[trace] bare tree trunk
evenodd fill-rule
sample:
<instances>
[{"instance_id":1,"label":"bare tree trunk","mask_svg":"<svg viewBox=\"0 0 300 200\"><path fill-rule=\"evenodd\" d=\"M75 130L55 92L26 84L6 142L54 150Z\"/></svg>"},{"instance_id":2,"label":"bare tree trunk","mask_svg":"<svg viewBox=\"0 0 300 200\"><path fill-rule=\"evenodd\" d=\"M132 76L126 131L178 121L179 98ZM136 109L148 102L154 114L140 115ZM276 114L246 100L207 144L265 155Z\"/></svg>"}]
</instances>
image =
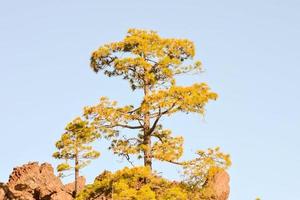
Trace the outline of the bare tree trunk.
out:
<instances>
[{"instance_id":1,"label":"bare tree trunk","mask_svg":"<svg viewBox=\"0 0 300 200\"><path fill-rule=\"evenodd\" d=\"M152 169L152 163L151 146L151 141L150 124L150 114L148 110L144 115L144 132L143 143L146 147L146 149L144 151L144 166L150 167L151 171ZM144 91L144 95L147 96L149 92L149 86L146 84L149 84L145 81Z\"/></svg>"},{"instance_id":2,"label":"bare tree trunk","mask_svg":"<svg viewBox=\"0 0 300 200\"><path fill-rule=\"evenodd\" d=\"M75 185L73 197L75 198L77 194L78 190L78 182L79 172L79 168L78 153L77 149L76 147L75 158L75 180L74 185Z\"/></svg>"},{"instance_id":3,"label":"bare tree trunk","mask_svg":"<svg viewBox=\"0 0 300 200\"><path fill-rule=\"evenodd\" d=\"M145 134L144 137L144 144L146 147L145 151L144 152L144 166L150 167L151 170L152 168L152 163L151 148L151 136L147 134Z\"/></svg>"}]
</instances>

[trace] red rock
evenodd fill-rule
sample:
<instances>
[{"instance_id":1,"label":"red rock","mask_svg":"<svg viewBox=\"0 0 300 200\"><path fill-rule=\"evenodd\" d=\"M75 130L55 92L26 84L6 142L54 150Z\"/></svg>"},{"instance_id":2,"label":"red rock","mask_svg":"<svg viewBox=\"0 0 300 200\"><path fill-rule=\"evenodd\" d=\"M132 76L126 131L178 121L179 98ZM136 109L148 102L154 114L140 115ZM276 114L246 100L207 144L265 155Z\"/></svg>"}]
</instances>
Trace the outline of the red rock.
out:
<instances>
[{"instance_id":1,"label":"red rock","mask_svg":"<svg viewBox=\"0 0 300 200\"><path fill-rule=\"evenodd\" d=\"M64 186L61 181L54 173L53 167L49 163L44 163L40 165L36 162L32 162L19 167L14 168L10 176L7 184L0 184L0 200L72 200L72 191L73 193L72 184L74 188L74 183L68 184ZM82 189L85 184L85 180L83 176L79 180L79 188Z\"/></svg>"},{"instance_id":2,"label":"red rock","mask_svg":"<svg viewBox=\"0 0 300 200\"><path fill-rule=\"evenodd\" d=\"M78 178L78 189L77 193L78 192L82 191L85 185L86 181L85 177L81 176L79 177ZM68 192L69 194L73 194L73 193L75 189L75 184L74 182L72 183L66 184L64 187L64 191Z\"/></svg>"},{"instance_id":3,"label":"red rock","mask_svg":"<svg viewBox=\"0 0 300 200\"><path fill-rule=\"evenodd\" d=\"M4 184L0 183L0 200L4 200L5 196L5 191L3 187L3 185Z\"/></svg>"},{"instance_id":4,"label":"red rock","mask_svg":"<svg viewBox=\"0 0 300 200\"><path fill-rule=\"evenodd\" d=\"M73 200L72 196L68 193L63 191L59 191L61 192L56 193L52 195L51 194L51 199L48 200Z\"/></svg>"},{"instance_id":5,"label":"red rock","mask_svg":"<svg viewBox=\"0 0 300 200\"><path fill-rule=\"evenodd\" d=\"M215 192L216 197L217 195L218 200L227 200L230 192L230 188L229 183L230 179L228 173L224 171L222 171L218 173L214 176L213 182L214 180L212 187Z\"/></svg>"},{"instance_id":6,"label":"red rock","mask_svg":"<svg viewBox=\"0 0 300 200\"><path fill-rule=\"evenodd\" d=\"M209 199L214 200L227 200L229 196L230 191L230 187L229 184L230 178L227 172L223 170L222 170L220 171L219 171L206 183L204 187L207 189L209 195L211 195Z\"/></svg>"}]
</instances>

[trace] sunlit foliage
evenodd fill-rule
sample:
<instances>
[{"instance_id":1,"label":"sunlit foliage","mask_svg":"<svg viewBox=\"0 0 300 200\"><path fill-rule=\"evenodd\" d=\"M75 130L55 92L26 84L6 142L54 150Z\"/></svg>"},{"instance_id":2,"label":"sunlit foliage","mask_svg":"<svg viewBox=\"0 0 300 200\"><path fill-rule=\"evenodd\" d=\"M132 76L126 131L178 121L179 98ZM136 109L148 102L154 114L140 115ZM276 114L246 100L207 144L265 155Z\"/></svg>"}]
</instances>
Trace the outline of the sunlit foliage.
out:
<instances>
[{"instance_id":1,"label":"sunlit foliage","mask_svg":"<svg viewBox=\"0 0 300 200\"><path fill-rule=\"evenodd\" d=\"M191 186L189 183L183 182L170 181L159 176L155 172L151 172L150 167L139 167L127 168L127 167L114 173L106 171L99 175L92 184L86 186L84 190L79 193L76 200L88 200L104 198L118 200L213 200L214 194L215 192L213 188L207 187ZM147 179L147 182L143 181Z\"/></svg>"},{"instance_id":2,"label":"sunlit foliage","mask_svg":"<svg viewBox=\"0 0 300 200\"><path fill-rule=\"evenodd\" d=\"M59 150L53 154L53 157L57 159L62 159L66 161L57 166L57 171L62 172L68 170L74 170L75 174L75 196L77 191L77 181L79 174L79 170L89 164L92 158L93 159L97 158L101 155L98 151L94 150L90 144L100 137L100 134L87 122L78 117L68 124L65 129L65 133L63 133L60 139L56 143L56 148ZM74 165L70 164L70 160L74 160Z\"/></svg>"},{"instance_id":3,"label":"sunlit foliage","mask_svg":"<svg viewBox=\"0 0 300 200\"><path fill-rule=\"evenodd\" d=\"M143 88L147 85L151 88L164 85L166 83L171 83L175 81L174 76L180 74L201 71L201 62L197 61L193 63L185 63L185 61L190 60L195 56L195 48L193 42L186 39L165 38L161 38L156 32L136 29L129 29L127 35L123 41L111 43L102 46L97 50L93 52L91 59L91 67L96 72L102 69L107 76L120 76L129 81L132 89Z\"/></svg>"},{"instance_id":4,"label":"sunlit foliage","mask_svg":"<svg viewBox=\"0 0 300 200\"><path fill-rule=\"evenodd\" d=\"M208 178L212 177L220 170L226 170L231 164L231 160L229 155L227 154L222 153L218 147L214 149L208 149L207 151L203 151L199 150L197 153L197 157L194 159L186 162L183 166L184 170L184 174L186 178L186 182L192 187L200 187L204 185Z\"/></svg>"},{"instance_id":5,"label":"sunlit foliage","mask_svg":"<svg viewBox=\"0 0 300 200\"><path fill-rule=\"evenodd\" d=\"M109 77L118 76L128 81L132 91L141 90L141 100L136 106L130 105L121 105L107 97L101 97L96 105L85 107L83 115L85 119L77 118L66 127L66 131L56 145L59 151L53 154L55 158L63 159L67 161L58 166L59 171L75 169L75 183L80 169L89 163L93 159L99 157L99 152L95 151L90 144L100 137L99 133L111 142L109 148L115 154L124 158L133 165L132 155L144 160L144 167L125 168L114 173L106 171L96 178L93 184L86 186L84 190L77 195L76 199L83 200L107 198L117 200L212 200L215 190L207 183L212 180L216 173L227 169L231 164L230 156L221 152L219 147L205 151L198 150L194 159L185 161L181 159L184 151L184 136L175 136L170 129L162 127L161 119L180 112L188 114L195 113L201 116L205 114L205 108L208 102L216 100L218 96L206 83L195 83L189 86L181 86L176 83L176 76L181 75L198 73L202 70L200 61L194 60L195 52L195 47L193 42L187 39L163 38L153 31L130 29L122 41L105 44L91 54L91 68L96 73L101 71ZM184 180L179 182L167 180L159 176L152 168L152 159L164 161L182 166L183 170ZM69 165L69 160L75 160L75 166ZM131 132L123 131L127 129Z\"/></svg>"},{"instance_id":6,"label":"sunlit foliage","mask_svg":"<svg viewBox=\"0 0 300 200\"><path fill-rule=\"evenodd\" d=\"M128 81L133 90L141 89L143 93L142 100L138 106L134 107L133 105L119 106L116 101L109 100L107 97L101 97L99 103L93 106L89 106L84 109L84 116L91 121L91 123L111 141L110 149L116 154L125 158L132 163L131 155L135 155L139 158L143 158L145 166L152 167L152 159L155 159L179 164L178 160L180 159L183 153L183 137L179 136L173 136L171 130L163 128L161 121L162 118L178 112L191 113L197 113L201 115L205 114L205 106L209 101L217 99L217 94L211 91L209 87L206 83L196 83L190 86L180 86L176 84L176 75L193 74L201 71L201 62L193 60L195 55L195 47L193 42L187 39L163 38L153 31L149 31L136 29L130 29L126 37L121 42L115 42L103 45L91 54L91 68L96 72L102 71L106 75L110 77L115 76L119 76ZM136 130L136 134L127 135L122 133L121 129L132 129Z\"/></svg>"},{"instance_id":7,"label":"sunlit foliage","mask_svg":"<svg viewBox=\"0 0 300 200\"><path fill-rule=\"evenodd\" d=\"M114 173L106 172L95 180L93 184L89 185L78 195L77 200L86 200L95 198L101 196L111 198L115 200L154 200L158 199L165 200L180 200L187 199L188 193L188 188L182 183L177 183L168 181L156 175L154 175L148 167L136 167L132 168L125 168ZM147 179L146 183L143 181Z\"/></svg>"}]
</instances>

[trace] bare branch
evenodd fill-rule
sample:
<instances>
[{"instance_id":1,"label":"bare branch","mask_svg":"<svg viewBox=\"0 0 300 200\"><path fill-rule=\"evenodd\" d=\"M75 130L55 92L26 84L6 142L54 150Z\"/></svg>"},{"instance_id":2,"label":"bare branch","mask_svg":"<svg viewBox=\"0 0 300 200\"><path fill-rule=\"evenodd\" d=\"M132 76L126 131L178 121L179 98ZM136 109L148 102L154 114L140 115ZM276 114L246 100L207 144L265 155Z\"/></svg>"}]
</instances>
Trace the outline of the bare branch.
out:
<instances>
[{"instance_id":1,"label":"bare branch","mask_svg":"<svg viewBox=\"0 0 300 200\"><path fill-rule=\"evenodd\" d=\"M167 109L165 111L161 112L161 108L159 106L159 111L155 113L152 113L152 117L156 117L154 116L158 117L160 115L168 114L176 105L178 101L175 102L171 105L173 106L171 106Z\"/></svg>"},{"instance_id":2,"label":"bare branch","mask_svg":"<svg viewBox=\"0 0 300 200\"><path fill-rule=\"evenodd\" d=\"M175 107L176 103L175 101L172 106L166 110L162 112L161 113L161 109L159 106L159 110L157 114L157 117L149 131L149 135L150 134L154 131L156 127L158 122L162 116L163 115L168 113L169 112Z\"/></svg>"},{"instance_id":3,"label":"bare branch","mask_svg":"<svg viewBox=\"0 0 300 200\"><path fill-rule=\"evenodd\" d=\"M140 125L141 126L133 126L122 124L116 124L114 125L107 125L104 127L110 128L119 127L133 129L140 129L144 127Z\"/></svg>"},{"instance_id":4,"label":"bare branch","mask_svg":"<svg viewBox=\"0 0 300 200\"><path fill-rule=\"evenodd\" d=\"M158 117L157 117L149 131L149 135L150 134L154 131L156 127L158 122L160 119L162 115L161 110L161 108L159 108L159 112Z\"/></svg>"},{"instance_id":5,"label":"bare branch","mask_svg":"<svg viewBox=\"0 0 300 200\"><path fill-rule=\"evenodd\" d=\"M164 160L170 163L183 166L184 165L186 164L183 162L179 162L168 160Z\"/></svg>"},{"instance_id":6,"label":"bare branch","mask_svg":"<svg viewBox=\"0 0 300 200\"><path fill-rule=\"evenodd\" d=\"M141 108L139 107L133 110L128 112L130 114L131 114L139 110Z\"/></svg>"},{"instance_id":7,"label":"bare branch","mask_svg":"<svg viewBox=\"0 0 300 200\"><path fill-rule=\"evenodd\" d=\"M119 124L115 125L123 128L136 129L140 129L144 127L142 126L133 126L121 124Z\"/></svg>"},{"instance_id":8,"label":"bare branch","mask_svg":"<svg viewBox=\"0 0 300 200\"><path fill-rule=\"evenodd\" d=\"M132 167L136 167L135 166L131 160L130 161L130 156L127 154L122 154L123 157L129 162Z\"/></svg>"},{"instance_id":9,"label":"bare branch","mask_svg":"<svg viewBox=\"0 0 300 200\"><path fill-rule=\"evenodd\" d=\"M159 136L161 135L156 134L152 135L160 140L160 142L164 143L163 142L163 139Z\"/></svg>"}]
</instances>

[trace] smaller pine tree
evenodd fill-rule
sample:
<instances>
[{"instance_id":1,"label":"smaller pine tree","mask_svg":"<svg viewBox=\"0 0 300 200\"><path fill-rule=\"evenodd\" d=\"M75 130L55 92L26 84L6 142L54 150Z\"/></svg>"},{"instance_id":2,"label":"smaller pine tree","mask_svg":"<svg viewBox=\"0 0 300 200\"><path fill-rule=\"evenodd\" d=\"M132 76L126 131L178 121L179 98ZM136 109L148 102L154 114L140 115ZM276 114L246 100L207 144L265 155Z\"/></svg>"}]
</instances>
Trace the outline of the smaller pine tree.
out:
<instances>
[{"instance_id":1,"label":"smaller pine tree","mask_svg":"<svg viewBox=\"0 0 300 200\"><path fill-rule=\"evenodd\" d=\"M61 172L69 170L74 170L75 176L75 181L74 196L76 196L78 189L78 184L79 170L86 166L90 163L92 159L97 159L100 155L99 151L94 150L90 143L94 142L96 139L100 138L100 134L97 132L93 126L90 126L88 122L83 120L79 116L66 126L65 131L62 135L60 139L56 143L56 148L59 150L53 154L53 157L57 159L64 159L65 161L57 166L57 171ZM70 165L69 162L70 160L74 161L74 165Z\"/></svg>"}]
</instances>

